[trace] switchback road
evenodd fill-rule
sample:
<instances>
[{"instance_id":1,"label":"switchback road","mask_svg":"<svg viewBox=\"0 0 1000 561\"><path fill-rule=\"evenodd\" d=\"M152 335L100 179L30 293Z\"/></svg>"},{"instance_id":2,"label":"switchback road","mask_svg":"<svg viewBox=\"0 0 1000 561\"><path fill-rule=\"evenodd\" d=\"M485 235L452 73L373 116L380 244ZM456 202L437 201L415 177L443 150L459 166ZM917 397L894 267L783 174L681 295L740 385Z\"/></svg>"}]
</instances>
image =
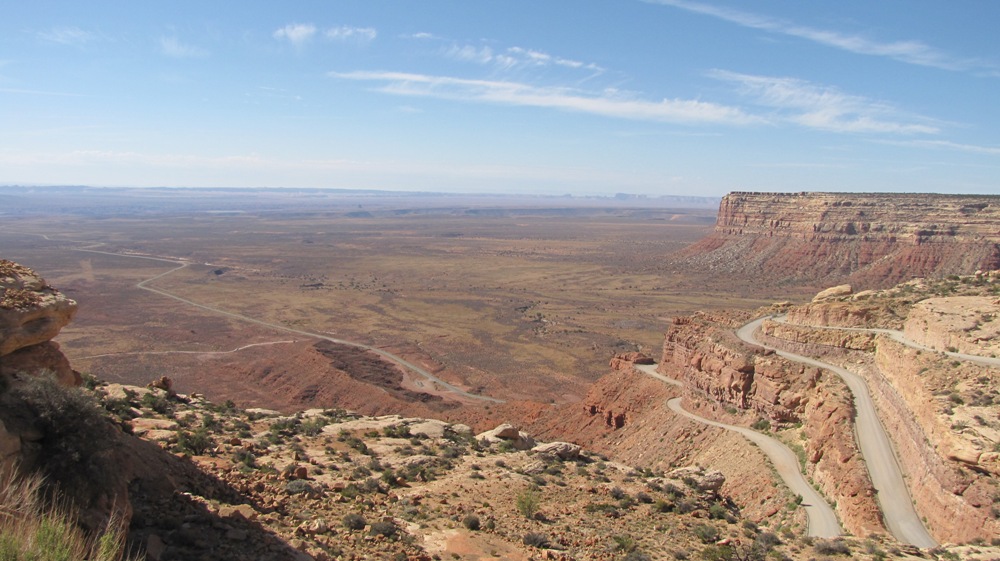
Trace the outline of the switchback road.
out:
<instances>
[{"instance_id":1,"label":"switchback road","mask_svg":"<svg viewBox=\"0 0 1000 561\"><path fill-rule=\"evenodd\" d=\"M769 459L781 478L792 492L802 497L801 507L805 510L808 520L808 536L829 538L841 535L842 531L835 512L825 500L809 483L801 471L797 457L786 445L775 439L759 432L750 429L709 420L684 410L681 405L682 398L678 397L668 401L669 408L679 414L700 423L737 432L758 446ZM635 365L635 368L646 374L671 385L682 386L681 382L658 373L655 365Z\"/></svg>"},{"instance_id":2,"label":"switchback road","mask_svg":"<svg viewBox=\"0 0 1000 561\"><path fill-rule=\"evenodd\" d=\"M878 417L866 383L862 377L843 368L807 357L787 352L759 342L755 337L754 333L768 317L764 317L749 323L737 331L738 338L749 344L771 350L785 359L830 371L839 376L852 392L856 411L855 434L873 485L878 493L878 499L887 528L897 540L920 547L933 547L938 544L930 535L915 510L891 442Z\"/></svg>"}]
</instances>

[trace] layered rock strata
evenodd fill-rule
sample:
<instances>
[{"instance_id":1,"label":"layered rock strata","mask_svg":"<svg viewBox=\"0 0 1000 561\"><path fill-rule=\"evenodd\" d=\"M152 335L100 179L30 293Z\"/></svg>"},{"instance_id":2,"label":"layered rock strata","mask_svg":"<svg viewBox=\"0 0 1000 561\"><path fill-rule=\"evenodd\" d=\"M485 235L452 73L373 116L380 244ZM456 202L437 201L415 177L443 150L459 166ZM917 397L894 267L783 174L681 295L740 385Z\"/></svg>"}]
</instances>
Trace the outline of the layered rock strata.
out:
<instances>
[{"instance_id":1,"label":"layered rock strata","mask_svg":"<svg viewBox=\"0 0 1000 561\"><path fill-rule=\"evenodd\" d=\"M61 383L72 385L79 384L79 377L73 371L56 343L51 341L72 318L77 309L77 303L50 286L31 269L7 260L0 259L0 375L30 374L35 375L45 372L53 373Z\"/></svg>"},{"instance_id":2,"label":"layered rock strata","mask_svg":"<svg viewBox=\"0 0 1000 561\"><path fill-rule=\"evenodd\" d=\"M714 233L685 251L688 262L714 271L761 277L780 282L822 282L827 285L846 280L863 287L886 287L916 276L942 276L950 274L970 274L979 269L986 270L1000 267L1000 196L965 196L926 194L824 193L761 193L735 192L723 197Z\"/></svg>"}]
</instances>

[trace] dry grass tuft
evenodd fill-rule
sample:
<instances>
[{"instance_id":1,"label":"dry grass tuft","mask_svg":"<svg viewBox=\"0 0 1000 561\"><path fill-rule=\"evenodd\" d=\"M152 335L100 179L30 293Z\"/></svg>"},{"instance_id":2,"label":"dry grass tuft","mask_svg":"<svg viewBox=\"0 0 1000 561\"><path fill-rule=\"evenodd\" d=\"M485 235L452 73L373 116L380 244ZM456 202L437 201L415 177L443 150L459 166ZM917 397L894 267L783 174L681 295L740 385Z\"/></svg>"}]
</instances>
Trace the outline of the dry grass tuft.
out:
<instances>
[{"instance_id":1,"label":"dry grass tuft","mask_svg":"<svg viewBox=\"0 0 1000 561\"><path fill-rule=\"evenodd\" d=\"M113 515L102 534L88 537L78 526L72 509L58 502L50 503L43 499L42 480L39 476L18 477L11 474L1 482L0 489L0 561L71 561L85 559L96 561L116 561L140 559L127 554L125 544L126 526L122 518Z\"/></svg>"}]
</instances>

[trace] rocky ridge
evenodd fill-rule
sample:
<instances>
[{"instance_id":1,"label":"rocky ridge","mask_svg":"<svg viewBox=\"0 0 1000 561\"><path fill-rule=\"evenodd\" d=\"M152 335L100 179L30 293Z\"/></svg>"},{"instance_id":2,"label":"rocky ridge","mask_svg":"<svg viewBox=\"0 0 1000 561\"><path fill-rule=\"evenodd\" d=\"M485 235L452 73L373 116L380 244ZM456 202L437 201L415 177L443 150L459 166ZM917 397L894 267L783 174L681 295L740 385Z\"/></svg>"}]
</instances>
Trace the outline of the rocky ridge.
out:
<instances>
[{"instance_id":1,"label":"rocky ridge","mask_svg":"<svg viewBox=\"0 0 1000 561\"><path fill-rule=\"evenodd\" d=\"M735 192L723 197L714 233L685 251L685 264L717 272L737 273L782 283L822 283L826 285L846 281L869 288L887 287L914 277L945 276L949 274L966 274L1000 267L1000 233L995 226L1000 220L1000 197L917 194L833 193L765 193Z\"/></svg>"}]
</instances>

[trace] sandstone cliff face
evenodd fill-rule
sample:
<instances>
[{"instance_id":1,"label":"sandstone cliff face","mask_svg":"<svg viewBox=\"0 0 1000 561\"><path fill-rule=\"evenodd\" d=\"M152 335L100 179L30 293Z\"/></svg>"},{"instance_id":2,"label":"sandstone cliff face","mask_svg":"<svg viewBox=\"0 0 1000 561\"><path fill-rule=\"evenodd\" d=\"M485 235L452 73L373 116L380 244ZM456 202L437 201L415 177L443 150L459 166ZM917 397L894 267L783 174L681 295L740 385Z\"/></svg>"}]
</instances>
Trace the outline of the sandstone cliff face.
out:
<instances>
[{"instance_id":1,"label":"sandstone cliff face","mask_svg":"<svg viewBox=\"0 0 1000 561\"><path fill-rule=\"evenodd\" d=\"M1000 196L974 196L830 193L798 193L792 194L735 192L723 197L714 234L685 251L690 263L720 272L737 273L776 281L832 283L847 280L862 287L885 287L916 276L943 276L949 274L965 274L1000 267Z\"/></svg>"},{"instance_id":2,"label":"sandstone cliff face","mask_svg":"<svg viewBox=\"0 0 1000 561\"><path fill-rule=\"evenodd\" d=\"M46 371L52 372L64 384L72 385L80 383L68 362L51 339L71 320L77 309L76 303L45 283L43 279L30 269L7 260L0 259L0 376L18 373L36 374Z\"/></svg>"},{"instance_id":3,"label":"sandstone cliff face","mask_svg":"<svg viewBox=\"0 0 1000 561\"><path fill-rule=\"evenodd\" d=\"M1000 298L993 296L957 296L929 298L914 304L907 317L903 329L906 338L931 348L943 350L954 349L959 352L989 356L1000 356Z\"/></svg>"},{"instance_id":4,"label":"sandstone cliff face","mask_svg":"<svg viewBox=\"0 0 1000 561\"><path fill-rule=\"evenodd\" d=\"M884 423L895 436L902 462L908 469L912 493L919 511L940 535L948 536L949 541L964 542L990 535L1000 535L1000 522L994 512L994 498L1000 499L995 487L996 476L1000 474L1000 465L991 465L992 449L983 448L984 438L964 438L953 429L959 422L942 413L950 404L949 396L936 396L926 384L920 372L932 367L937 357L908 348L886 337L880 337L875 357L875 369L870 375L874 395L881 410L886 412ZM964 432L977 430L978 423L973 422Z\"/></svg>"},{"instance_id":5,"label":"sandstone cliff face","mask_svg":"<svg viewBox=\"0 0 1000 561\"><path fill-rule=\"evenodd\" d=\"M710 398L710 403L692 411L730 423L748 426L762 418L786 427L802 424L802 432L788 431L785 437L793 439L792 444L803 447L808 474L834 503L847 531L860 535L885 532L872 486L854 439L852 421L854 410L847 390L836 377L824 374L818 369L788 362L770 351L748 345L738 340L732 330L751 318L748 313L734 313L727 317L709 318L702 314L676 319L666 334L659 370L666 375L684 381L693 397Z\"/></svg>"}]
</instances>

